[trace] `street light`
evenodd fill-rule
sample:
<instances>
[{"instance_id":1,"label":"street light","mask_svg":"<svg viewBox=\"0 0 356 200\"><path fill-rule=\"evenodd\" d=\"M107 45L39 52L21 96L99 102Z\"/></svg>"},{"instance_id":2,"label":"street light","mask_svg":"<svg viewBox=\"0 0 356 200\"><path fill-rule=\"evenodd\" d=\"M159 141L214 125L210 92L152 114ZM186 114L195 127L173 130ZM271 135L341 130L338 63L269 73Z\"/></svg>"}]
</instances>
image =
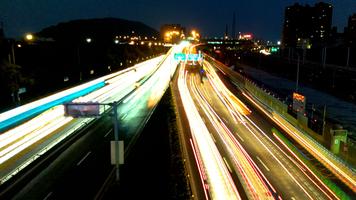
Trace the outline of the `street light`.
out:
<instances>
[{"instance_id":1,"label":"street light","mask_svg":"<svg viewBox=\"0 0 356 200\"><path fill-rule=\"evenodd\" d=\"M86 41L87 43L91 43L92 39L90 38L86 38Z\"/></svg>"},{"instance_id":2,"label":"street light","mask_svg":"<svg viewBox=\"0 0 356 200\"><path fill-rule=\"evenodd\" d=\"M32 41L34 38L32 34L26 34L25 39L29 41Z\"/></svg>"}]
</instances>

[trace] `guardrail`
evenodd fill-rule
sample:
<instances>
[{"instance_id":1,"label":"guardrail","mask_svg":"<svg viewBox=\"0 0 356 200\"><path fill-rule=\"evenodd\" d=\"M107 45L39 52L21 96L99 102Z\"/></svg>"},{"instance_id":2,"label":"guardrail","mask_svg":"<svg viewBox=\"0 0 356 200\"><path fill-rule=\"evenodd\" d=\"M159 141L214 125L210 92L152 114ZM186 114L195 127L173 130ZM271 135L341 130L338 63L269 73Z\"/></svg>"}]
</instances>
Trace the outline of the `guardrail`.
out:
<instances>
[{"instance_id":1,"label":"guardrail","mask_svg":"<svg viewBox=\"0 0 356 200\"><path fill-rule=\"evenodd\" d=\"M356 175L352 166L351 166L343 160L338 157L323 146L310 136L309 136L305 130L301 130L299 126L297 121L287 113L283 107L280 109L276 109L273 105L280 105L284 103L279 101L281 100L276 99L260 88L256 85L251 83L248 79L237 73L238 72L230 71L234 74L228 76L232 79L235 85L244 91L245 91L267 112L266 114L290 135L320 162L338 177L354 192L356 192ZM207 57L222 67L227 68L227 67L210 56L205 56ZM266 98L258 98L258 96L264 97ZM261 93L263 94L256 94L256 92ZM238 76L235 79L234 76ZM273 102L278 102L275 104ZM269 101L267 100L272 99Z\"/></svg>"}]
</instances>

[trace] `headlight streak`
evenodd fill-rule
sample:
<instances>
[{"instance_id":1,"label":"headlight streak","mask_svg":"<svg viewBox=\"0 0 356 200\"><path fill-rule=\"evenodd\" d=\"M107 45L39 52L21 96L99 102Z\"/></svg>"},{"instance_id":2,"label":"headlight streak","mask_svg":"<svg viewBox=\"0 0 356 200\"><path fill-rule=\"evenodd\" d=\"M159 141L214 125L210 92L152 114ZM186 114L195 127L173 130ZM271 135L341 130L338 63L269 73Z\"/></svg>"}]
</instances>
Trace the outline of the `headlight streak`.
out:
<instances>
[{"instance_id":1,"label":"headlight streak","mask_svg":"<svg viewBox=\"0 0 356 200\"><path fill-rule=\"evenodd\" d=\"M339 199L322 181L305 165L303 161L302 162L296 154L291 150L288 147L284 142L280 139L279 138L274 132L273 135L288 151L292 154L294 158L298 160L304 167L306 169L320 182L318 183L317 183L308 176L303 169L303 168L300 167L301 171L317 186L318 186L319 189L323 191L323 189L317 184L321 184L325 186L323 187L326 188L330 193L334 195L333 198L326 194L327 195L329 199L334 199L332 198Z\"/></svg>"},{"instance_id":2,"label":"headlight streak","mask_svg":"<svg viewBox=\"0 0 356 200\"><path fill-rule=\"evenodd\" d=\"M264 138L268 139L270 143L274 145L277 148L303 172L301 173L304 173L308 179L312 181L315 185L317 187L330 199L338 199L338 198L335 193L330 190L311 170L288 148L286 147L289 152L291 152L291 154L306 168L301 168L301 167L295 160L291 159L291 157L287 155L285 151L284 151L269 137L268 137L266 133L262 130L250 119L246 116L246 118L260 133L264 135ZM255 138L259 140L259 141L274 158L282 165L279 161L262 142L249 127L245 127L254 135ZM309 170L307 171L314 176L319 182L317 183L313 180L311 179L309 175L305 173L305 170ZM325 189L329 191L333 196L333 198L331 198L329 194L328 194L324 191ZM319 184L324 186L324 188L320 188ZM283 168L287 169L286 167L282 166Z\"/></svg>"},{"instance_id":3,"label":"headlight streak","mask_svg":"<svg viewBox=\"0 0 356 200\"><path fill-rule=\"evenodd\" d=\"M199 105L200 105L219 135L221 140L224 144L225 149L229 152L229 155L234 162L234 168L237 167L238 174L241 178L249 195L252 199L258 199L262 198L264 199L269 198L273 199L273 198L268 188L265 184L262 178L256 170L252 160L230 131L225 125L223 121L211 107L207 101L202 95L197 88L196 84L193 81L191 84L193 85L192 90L195 95L199 100Z\"/></svg>"},{"instance_id":4,"label":"headlight streak","mask_svg":"<svg viewBox=\"0 0 356 200\"><path fill-rule=\"evenodd\" d=\"M199 156L199 155L196 149L195 148L195 144L194 146L193 142L191 138L190 141L193 152L194 157L196 162L200 177L202 183L205 196L206 199L209 199L208 196L206 184L207 179L201 159Z\"/></svg>"},{"instance_id":5,"label":"headlight streak","mask_svg":"<svg viewBox=\"0 0 356 200\"><path fill-rule=\"evenodd\" d=\"M205 61L204 62L204 63L207 67L207 69L211 78L210 81L214 86L214 89L215 87L216 91L220 91L223 95L228 101L231 105L234 105L232 107L237 109L241 114L246 115L250 114L252 112L248 107L232 94L230 90L226 88L224 84L220 79L216 73L213 67L209 62Z\"/></svg>"},{"instance_id":6,"label":"headlight streak","mask_svg":"<svg viewBox=\"0 0 356 200\"><path fill-rule=\"evenodd\" d=\"M184 109L186 113L189 123L191 132L194 140L196 141L202 161L207 177L209 185L209 192L213 200L214 199L240 199L240 197L229 173L227 168L216 147L206 127L199 114L189 93L188 87L186 81L187 77L184 71L184 64L180 69L178 81L178 85L179 91L183 104Z\"/></svg>"},{"instance_id":7,"label":"headlight streak","mask_svg":"<svg viewBox=\"0 0 356 200\"><path fill-rule=\"evenodd\" d=\"M43 113L27 122L5 132L0 135L0 168L3 168L7 161L15 156L27 148L43 139L62 127L68 126L72 122L78 123L78 126L70 126L77 129L80 128L87 123L94 119L74 119L71 117L63 117L64 111L63 106L56 106ZM120 98L121 98L131 91L126 89L130 87L130 84L124 84L127 82L133 84L143 76L147 75L150 71L154 71L158 66L157 65L164 56L161 56L144 62L122 72L117 72L98 79L95 81L104 81L108 84L106 86L74 101L86 102L90 101L97 102L102 102L110 98L111 99L116 96L114 93L119 94ZM31 162L39 155L37 153L29 158L18 168L15 169L6 174L1 173L0 184L2 184ZM61 141L75 131L73 130L67 130L68 134L64 132L52 142L59 143L58 138L62 138ZM55 145L50 144L43 148L47 151L49 146L53 147ZM126 94L121 94L124 90ZM43 150L39 150L43 155ZM132 90L135 88L132 85Z\"/></svg>"},{"instance_id":8,"label":"headlight streak","mask_svg":"<svg viewBox=\"0 0 356 200\"><path fill-rule=\"evenodd\" d=\"M298 134L297 135L298 130L292 127L288 127L287 123L289 122L284 123L281 121L281 117L277 116L278 115L273 115L273 117L277 123L281 125L285 131L289 133L292 137L298 141L307 149L309 149L309 152L312 154L321 162L326 166L337 176L348 186L352 189L353 192L356 192L356 180L355 182L356 177L355 173L351 170L348 170L351 175L351 176L343 171L348 169L347 167L343 170L338 166L333 163L330 159L326 158L326 156L321 154L319 151L303 138ZM290 130L294 129L294 131Z\"/></svg>"},{"instance_id":9,"label":"headlight streak","mask_svg":"<svg viewBox=\"0 0 356 200\"><path fill-rule=\"evenodd\" d=\"M95 80L88 83L66 90L44 98L24 105L8 111L0 114L0 131L6 131L11 127L15 126L19 124L27 119L37 115L42 112L51 108L52 107L62 104L62 103L73 99L86 94L104 86L106 84L100 80Z\"/></svg>"},{"instance_id":10,"label":"headlight streak","mask_svg":"<svg viewBox=\"0 0 356 200\"><path fill-rule=\"evenodd\" d=\"M315 148L310 144L305 139L301 137L302 133L298 134L299 130L292 128L295 130L293 131L287 126L288 122L283 123L281 120L283 119L285 121L282 117L280 117L276 114L272 114L272 115L268 112L266 112L264 108L263 108L248 95L244 93L241 93L258 108L263 112L272 120L277 124L286 132L296 140L300 144L305 148L316 158L322 163L331 171L337 176L349 187L355 192L356 190L356 180L355 182L356 177L355 173L353 171L346 167L345 166L343 171L340 167L335 164L328 158L323 155ZM344 170L348 171L349 175L345 172L344 171Z\"/></svg>"},{"instance_id":11,"label":"headlight streak","mask_svg":"<svg viewBox=\"0 0 356 200\"><path fill-rule=\"evenodd\" d=\"M293 162L316 187L320 189L320 191L324 193L327 198L332 199L338 199L338 198L335 193L328 188L308 167L301 161L297 158L298 161L306 168L304 169L294 160L283 151L275 142L271 140L271 138L267 136L267 134L262 131L249 117L245 115L244 117L245 117L249 123L243 124L254 136L269 152L278 162L282 165L279 161L270 151L260 140L255 134L249 127L251 123L261 134L263 134L265 139L266 137L269 141L271 143L281 151L287 158ZM245 96L253 103L263 112L268 116L270 117L270 114L267 112L256 103L248 96L244 93L242 94ZM312 176L318 180L318 184L307 174L306 174L305 170L309 170L308 171ZM297 156L296 155L292 153L290 149L287 148L292 154L295 158ZM312 197L308 194L309 198L311 198ZM325 193L327 192L324 190L326 190L330 193ZM294 177L292 178L297 182ZM323 187L322 189L320 185L324 186ZM291 176L289 172L287 173ZM287 170L284 166L281 167L285 168ZM302 189L305 191L303 187ZM298 183L297 184L301 187Z\"/></svg>"}]
</instances>

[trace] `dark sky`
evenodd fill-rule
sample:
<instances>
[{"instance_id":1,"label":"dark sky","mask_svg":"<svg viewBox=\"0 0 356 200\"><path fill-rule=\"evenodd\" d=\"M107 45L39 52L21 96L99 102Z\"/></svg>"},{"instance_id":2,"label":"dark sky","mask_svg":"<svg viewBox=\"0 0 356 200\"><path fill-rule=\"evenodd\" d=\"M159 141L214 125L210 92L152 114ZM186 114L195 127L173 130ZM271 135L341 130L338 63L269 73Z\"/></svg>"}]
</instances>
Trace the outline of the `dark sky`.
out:
<instances>
[{"instance_id":1,"label":"dark sky","mask_svg":"<svg viewBox=\"0 0 356 200\"><path fill-rule=\"evenodd\" d=\"M9 37L16 37L24 35L27 32L36 32L47 26L74 19L109 17L115 17L133 20L140 21L158 30L161 25L165 23L179 23L189 28L197 28L204 36L222 36L225 30L225 25L229 24L229 31L231 34L231 28L233 12L236 11L236 27L237 31L246 32L251 32L261 38L275 41L280 38L285 7L296 2L313 4L320 1L314 0L213 0L186 1L182 0L178 1L168 0L0 0L0 20L5 23L5 34ZM356 12L356 0L326 0L334 5L333 24L338 27L338 31L343 31L344 26L346 26L348 16Z\"/></svg>"}]
</instances>

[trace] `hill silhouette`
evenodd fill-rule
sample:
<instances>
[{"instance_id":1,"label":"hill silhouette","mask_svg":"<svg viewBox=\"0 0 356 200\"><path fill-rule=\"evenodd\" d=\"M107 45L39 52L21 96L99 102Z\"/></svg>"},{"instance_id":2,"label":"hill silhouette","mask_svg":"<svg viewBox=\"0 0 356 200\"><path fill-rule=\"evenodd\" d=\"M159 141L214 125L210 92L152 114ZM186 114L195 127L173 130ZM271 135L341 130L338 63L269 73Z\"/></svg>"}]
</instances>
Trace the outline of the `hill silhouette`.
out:
<instances>
[{"instance_id":1,"label":"hill silhouette","mask_svg":"<svg viewBox=\"0 0 356 200\"><path fill-rule=\"evenodd\" d=\"M45 28L36 34L38 36L44 38L51 38L56 41L64 41L71 42L90 37L90 38L94 38L97 40L102 40L112 41L115 36L126 35L132 36L130 35L153 37L151 36L157 37L159 36L159 32L152 28L140 22L116 18L102 18L98 19L89 19L75 20L67 22L60 23L56 25Z\"/></svg>"}]
</instances>

